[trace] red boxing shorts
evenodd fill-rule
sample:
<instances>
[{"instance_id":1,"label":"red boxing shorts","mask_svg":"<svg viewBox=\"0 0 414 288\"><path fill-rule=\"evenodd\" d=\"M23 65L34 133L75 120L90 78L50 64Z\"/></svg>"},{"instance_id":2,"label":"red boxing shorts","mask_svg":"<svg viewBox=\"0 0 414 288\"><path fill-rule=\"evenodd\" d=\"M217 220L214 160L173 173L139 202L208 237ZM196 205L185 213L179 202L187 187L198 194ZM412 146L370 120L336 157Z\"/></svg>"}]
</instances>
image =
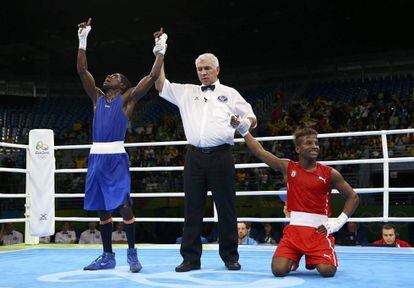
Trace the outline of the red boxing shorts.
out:
<instances>
[{"instance_id":1,"label":"red boxing shorts","mask_svg":"<svg viewBox=\"0 0 414 288\"><path fill-rule=\"evenodd\" d=\"M295 264L292 270L294 271L298 268L301 257L305 254L306 260L306 268L310 270L315 269L318 264L325 264L332 265L336 267L338 266L338 260L334 248L334 237L331 235L317 233L316 228L305 226L287 225L284 229L282 238L272 258L279 257L291 259Z\"/></svg>"}]
</instances>

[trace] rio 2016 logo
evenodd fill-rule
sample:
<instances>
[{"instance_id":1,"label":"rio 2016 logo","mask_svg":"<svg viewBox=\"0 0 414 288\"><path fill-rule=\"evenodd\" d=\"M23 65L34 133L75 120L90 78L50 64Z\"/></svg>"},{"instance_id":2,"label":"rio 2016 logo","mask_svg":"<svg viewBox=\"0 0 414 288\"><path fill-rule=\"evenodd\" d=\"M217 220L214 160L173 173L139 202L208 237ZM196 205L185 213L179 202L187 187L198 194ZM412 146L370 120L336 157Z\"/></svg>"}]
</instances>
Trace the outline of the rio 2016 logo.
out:
<instances>
[{"instance_id":1,"label":"rio 2016 logo","mask_svg":"<svg viewBox=\"0 0 414 288\"><path fill-rule=\"evenodd\" d=\"M47 151L49 150L49 146L41 141L38 141L36 144L36 150L39 151L39 150L43 151Z\"/></svg>"},{"instance_id":2,"label":"rio 2016 logo","mask_svg":"<svg viewBox=\"0 0 414 288\"><path fill-rule=\"evenodd\" d=\"M46 143L43 143L43 141L39 141L36 143L35 150L35 154L38 155L39 158L44 159L50 154L49 147Z\"/></svg>"}]
</instances>

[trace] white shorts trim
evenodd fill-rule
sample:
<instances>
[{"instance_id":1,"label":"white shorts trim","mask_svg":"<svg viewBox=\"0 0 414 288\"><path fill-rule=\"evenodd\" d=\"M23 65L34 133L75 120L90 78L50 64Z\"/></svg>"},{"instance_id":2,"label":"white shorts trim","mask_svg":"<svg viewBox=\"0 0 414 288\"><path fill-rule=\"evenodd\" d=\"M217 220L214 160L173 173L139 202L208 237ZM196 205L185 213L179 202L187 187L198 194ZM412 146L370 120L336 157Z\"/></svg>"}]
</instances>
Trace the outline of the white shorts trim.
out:
<instances>
[{"instance_id":1,"label":"white shorts trim","mask_svg":"<svg viewBox=\"0 0 414 288\"><path fill-rule=\"evenodd\" d=\"M126 151L124 147L124 142L122 141L116 141L114 142L93 142L92 146L90 150L90 154L113 154L126 153Z\"/></svg>"},{"instance_id":2,"label":"white shorts trim","mask_svg":"<svg viewBox=\"0 0 414 288\"><path fill-rule=\"evenodd\" d=\"M291 211L290 214L290 225L305 226L311 227L315 227L315 228L321 225L327 221L328 217L325 215L303 212Z\"/></svg>"}]
</instances>

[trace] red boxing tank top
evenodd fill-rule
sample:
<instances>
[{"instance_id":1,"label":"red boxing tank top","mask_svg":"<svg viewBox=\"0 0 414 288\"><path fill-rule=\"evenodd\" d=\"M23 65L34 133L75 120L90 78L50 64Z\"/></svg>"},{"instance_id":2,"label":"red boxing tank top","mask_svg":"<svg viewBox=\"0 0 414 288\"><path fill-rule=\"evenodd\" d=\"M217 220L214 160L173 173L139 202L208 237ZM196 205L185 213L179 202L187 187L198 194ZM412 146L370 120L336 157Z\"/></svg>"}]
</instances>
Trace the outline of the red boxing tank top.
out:
<instances>
[{"instance_id":1,"label":"red boxing tank top","mask_svg":"<svg viewBox=\"0 0 414 288\"><path fill-rule=\"evenodd\" d=\"M299 162L289 161L287 172L287 210L290 211L305 212L329 216L331 215L330 198L331 191L330 187L332 168L318 163L315 170L309 171L306 170L301 167Z\"/></svg>"}]
</instances>

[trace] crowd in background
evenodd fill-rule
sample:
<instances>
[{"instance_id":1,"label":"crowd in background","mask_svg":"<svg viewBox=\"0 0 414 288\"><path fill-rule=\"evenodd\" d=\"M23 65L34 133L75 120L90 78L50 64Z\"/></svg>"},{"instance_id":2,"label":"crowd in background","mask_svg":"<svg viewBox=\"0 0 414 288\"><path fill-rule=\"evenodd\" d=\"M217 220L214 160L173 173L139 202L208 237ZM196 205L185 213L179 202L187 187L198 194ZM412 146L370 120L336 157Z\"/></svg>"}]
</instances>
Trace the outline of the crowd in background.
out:
<instances>
[{"instance_id":1,"label":"crowd in background","mask_svg":"<svg viewBox=\"0 0 414 288\"><path fill-rule=\"evenodd\" d=\"M258 115L258 126L253 134L260 137L271 136L291 135L298 126L313 126L320 133L379 130L402 129L414 127L414 114L408 112L414 110L413 98L381 93L374 95L363 95L344 101L321 96L311 99L295 97L279 89L274 92L272 106L262 115ZM326 161L335 160L381 158L382 154L381 137L353 137L320 139L320 158ZM185 140L183 127L178 114L169 115L160 115L159 123L149 123L136 125L132 124L128 131L127 142L144 142ZM182 166L186 147L182 145L168 146L129 148L130 162L132 167L170 166ZM251 190L255 187L262 189L276 190L283 186L283 179L276 177L277 181L268 181L275 176L269 169L237 169L236 174L236 185L238 190ZM182 181L168 173L157 173L157 175L150 174L135 180L136 191L182 191ZM414 134L399 134L395 136L390 136L388 144L390 157L414 157ZM86 168L87 153L61 151L62 155L56 154L58 168ZM296 159L292 141L270 141L262 143L267 149L279 157ZM76 130L66 132L65 140L70 139L67 143L81 144L90 128L90 123L77 123ZM258 161L246 149L243 144L236 144L233 150L235 157L236 163L252 163ZM344 172L355 172L356 167L339 167ZM83 185L83 181L78 184Z\"/></svg>"}]
</instances>

